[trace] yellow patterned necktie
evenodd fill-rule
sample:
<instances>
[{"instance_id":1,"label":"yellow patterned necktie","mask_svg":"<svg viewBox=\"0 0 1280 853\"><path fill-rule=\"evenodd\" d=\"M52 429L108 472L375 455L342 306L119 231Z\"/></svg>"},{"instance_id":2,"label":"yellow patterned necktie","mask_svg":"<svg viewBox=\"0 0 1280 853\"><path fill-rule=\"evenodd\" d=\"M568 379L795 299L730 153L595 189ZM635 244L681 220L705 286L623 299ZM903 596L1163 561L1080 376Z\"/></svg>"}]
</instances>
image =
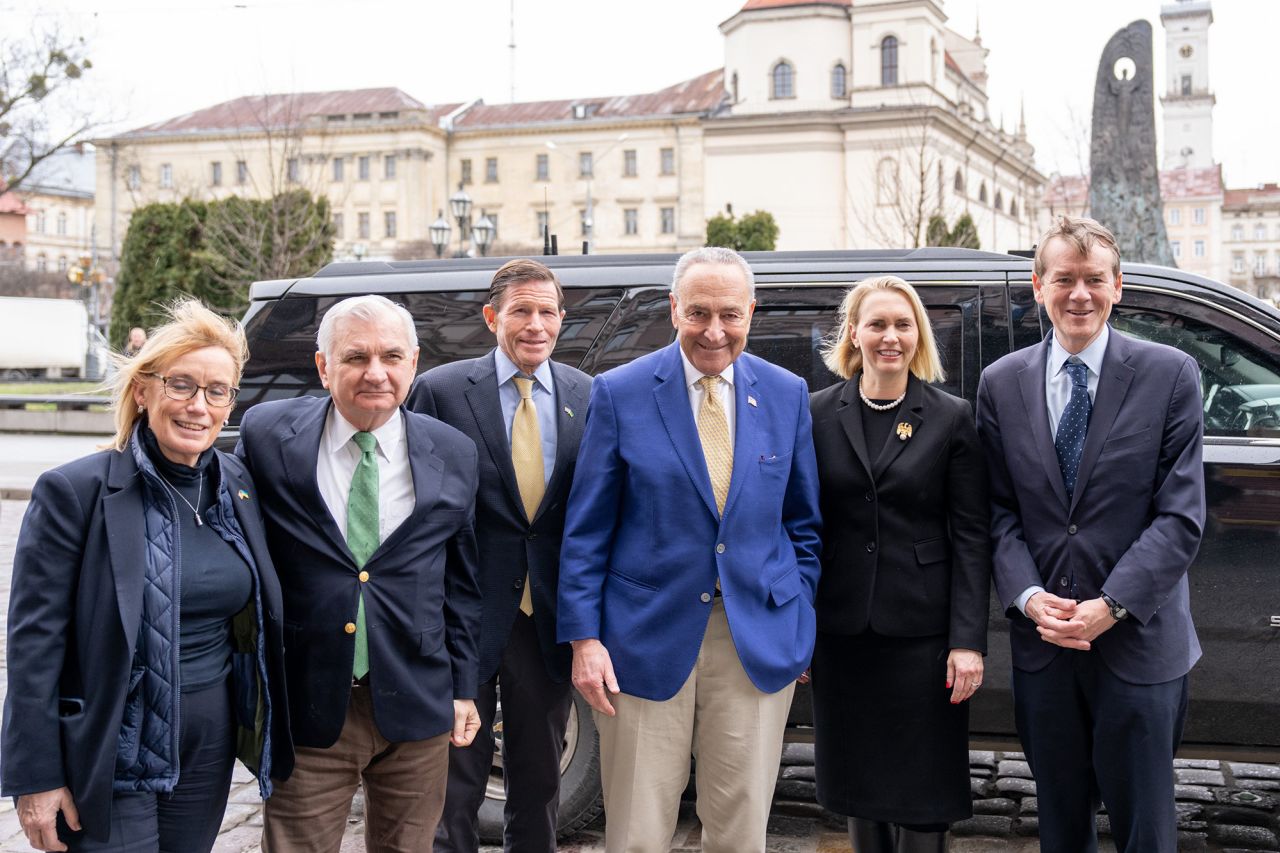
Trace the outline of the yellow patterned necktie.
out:
<instances>
[{"instance_id":1,"label":"yellow patterned necktie","mask_svg":"<svg viewBox=\"0 0 1280 853\"><path fill-rule=\"evenodd\" d=\"M545 472L541 437L536 408L532 396L533 379L516 376L513 380L520 394L520 401L513 418L511 440L512 461L523 506L528 520L532 521L545 493ZM532 605L529 579L526 575L519 609L527 615L532 615Z\"/></svg>"},{"instance_id":2,"label":"yellow patterned necktie","mask_svg":"<svg viewBox=\"0 0 1280 853\"><path fill-rule=\"evenodd\" d=\"M731 480L733 464L733 453L726 413L722 405L718 389L719 383L723 381L719 375L701 377L699 381L704 393L697 420L697 427L718 511L722 516Z\"/></svg>"}]
</instances>

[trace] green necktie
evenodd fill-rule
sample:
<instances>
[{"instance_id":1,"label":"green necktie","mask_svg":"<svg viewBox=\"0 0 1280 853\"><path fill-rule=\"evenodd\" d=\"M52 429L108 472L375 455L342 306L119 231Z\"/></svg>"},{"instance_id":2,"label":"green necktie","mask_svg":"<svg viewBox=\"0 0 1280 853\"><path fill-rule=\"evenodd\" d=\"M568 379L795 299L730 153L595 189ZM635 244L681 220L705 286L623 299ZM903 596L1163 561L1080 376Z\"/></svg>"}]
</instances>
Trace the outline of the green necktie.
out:
<instances>
[{"instance_id":1,"label":"green necktie","mask_svg":"<svg viewBox=\"0 0 1280 853\"><path fill-rule=\"evenodd\" d=\"M377 441L372 432L354 433L353 439L361 451L361 457L353 473L348 501L347 524L347 542L358 568L362 569L379 544L379 473L376 456ZM352 675L356 678L362 678L369 672L369 657L365 610L362 592L359 592L354 636L355 650ZM361 570L360 579L362 586L368 576Z\"/></svg>"}]
</instances>

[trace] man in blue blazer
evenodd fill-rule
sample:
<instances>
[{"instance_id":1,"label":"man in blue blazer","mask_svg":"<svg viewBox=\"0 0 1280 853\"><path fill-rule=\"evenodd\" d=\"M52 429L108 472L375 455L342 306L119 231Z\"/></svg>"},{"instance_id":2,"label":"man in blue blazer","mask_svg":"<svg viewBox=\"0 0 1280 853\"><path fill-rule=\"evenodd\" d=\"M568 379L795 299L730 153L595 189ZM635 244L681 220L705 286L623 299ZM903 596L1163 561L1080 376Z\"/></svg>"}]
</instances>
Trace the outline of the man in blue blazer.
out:
<instances>
[{"instance_id":1,"label":"man in blue blazer","mask_svg":"<svg viewBox=\"0 0 1280 853\"><path fill-rule=\"evenodd\" d=\"M517 259L504 264L493 277L482 318L497 338L497 349L481 357L437 366L416 379L407 406L457 428L473 440L479 452L480 487L477 497L476 528L482 572L483 607L481 624L478 707L482 727L471 747L451 749L448 794L434 844L435 853L474 853L479 849L478 817L491 771L494 745L493 728L499 690L502 697L502 752L505 793L505 851L555 853L561 758L571 703L569 646L556 643L556 598L565 509L587 407L591 378L576 368L551 361L564 313L563 290L553 271L535 260Z\"/></svg>"},{"instance_id":2,"label":"man in blue blazer","mask_svg":"<svg viewBox=\"0 0 1280 853\"><path fill-rule=\"evenodd\" d=\"M366 845L370 851L428 849L443 806L449 745L467 746L478 728L476 635L480 609L474 524L477 464L475 443L449 425L400 408L413 380L418 352L415 328L409 312L379 295L345 299L327 311L317 334L317 368L331 399L308 397L259 404L245 413L237 452L258 481L269 546L283 589L287 690L296 751L294 773L267 803L263 839L265 851L337 850L357 785L365 785Z\"/></svg>"},{"instance_id":3,"label":"man in blue blazer","mask_svg":"<svg viewBox=\"0 0 1280 853\"><path fill-rule=\"evenodd\" d=\"M697 809L703 828L702 849L711 853L764 851L767 820L794 683L809 663L815 637L814 597L819 574L820 526L817 476L806 385L800 378L744 352L754 305L753 276L745 260L729 249L707 248L688 252L676 265L670 302L677 343L596 378L569 503L560 572L558 636L573 645L573 682L592 706L600 737L607 851L668 851L692 753L697 759Z\"/></svg>"},{"instance_id":4,"label":"man in blue blazer","mask_svg":"<svg viewBox=\"0 0 1280 853\"><path fill-rule=\"evenodd\" d=\"M1037 782L1041 850L1068 853L1097 850L1094 818L1100 800L1106 803L1115 844L1121 853L1173 853L1177 846L1172 760L1181 736L1187 701L1187 674L1201 654L1189 609L1187 572L1200 544L1205 512L1201 443L1202 402L1196 361L1175 349L1123 336L1106 324L1112 307L1122 297L1118 250L1112 233L1094 220L1063 218L1041 239L1035 259L1034 290L1055 328L1043 343L1008 355L983 371L977 402L978 428L987 452L991 483L994 575L998 594L1010 618L1015 710L1018 730Z\"/></svg>"}]
</instances>

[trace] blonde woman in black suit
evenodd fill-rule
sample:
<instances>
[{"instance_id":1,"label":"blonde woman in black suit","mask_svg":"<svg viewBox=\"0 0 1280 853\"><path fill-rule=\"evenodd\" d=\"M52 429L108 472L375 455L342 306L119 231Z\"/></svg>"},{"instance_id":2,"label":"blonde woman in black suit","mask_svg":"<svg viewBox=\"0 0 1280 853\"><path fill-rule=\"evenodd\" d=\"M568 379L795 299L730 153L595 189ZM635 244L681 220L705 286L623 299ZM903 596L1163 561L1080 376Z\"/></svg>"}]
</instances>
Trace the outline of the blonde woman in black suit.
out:
<instances>
[{"instance_id":1,"label":"blonde woman in black suit","mask_svg":"<svg viewBox=\"0 0 1280 853\"><path fill-rule=\"evenodd\" d=\"M818 637L812 665L818 800L830 810L847 816L856 853L930 853L945 850L948 824L971 816L967 750L968 700L982 683L990 576L986 474L970 404L929 384L945 378L926 314L915 289L898 277L888 276L862 281L847 293L839 309L839 327L824 356L828 367L847 381L811 395L813 429L820 478L824 547L817 601Z\"/></svg>"}]
</instances>

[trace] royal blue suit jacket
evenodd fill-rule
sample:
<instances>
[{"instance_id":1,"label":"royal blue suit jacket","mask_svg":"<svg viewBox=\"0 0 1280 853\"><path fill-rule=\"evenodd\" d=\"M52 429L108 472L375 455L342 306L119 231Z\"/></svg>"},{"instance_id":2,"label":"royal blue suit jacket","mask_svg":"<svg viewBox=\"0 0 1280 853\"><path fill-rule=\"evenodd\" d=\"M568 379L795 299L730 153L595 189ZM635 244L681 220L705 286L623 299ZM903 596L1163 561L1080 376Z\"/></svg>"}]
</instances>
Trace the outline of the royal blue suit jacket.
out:
<instances>
[{"instance_id":1,"label":"royal blue suit jacket","mask_svg":"<svg viewBox=\"0 0 1280 853\"><path fill-rule=\"evenodd\" d=\"M1201 654L1189 607L1187 571L1199 548L1205 515L1202 451L1202 400L1197 366L1193 358L1170 347L1129 338L1111 329L1073 496L1067 498L1047 416L1045 378L1051 340L1007 355L983 371L977 402L978 427L987 455L991 487L994 572L997 593L1011 621L1013 665L1028 672L1044 668L1063 649L1040 639L1033 622L1016 609L1015 599L1032 584L1063 597L1090 600L1105 592L1132 614L1098 637L1091 648L1119 678L1137 684L1163 683L1186 674Z\"/></svg>"},{"instance_id":2,"label":"royal blue suit jacket","mask_svg":"<svg viewBox=\"0 0 1280 853\"><path fill-rule=\"evenodd\" d=\"M476 445L457 430L419 413L405 412L405 433L416 500L411 514L380 545L361 568L356 563L318 488L316 468L323 428L331 403L327 398L303 397L257 404L244 415L237 450L259 484L268 542L284 594L285 660L290 715L297 745L325 748L337 741L345 720L351 688L354 641L344 626L355 622L359 593L364 595L370 666L369 677L374 719L380 733L391 742L423 740L453 729L453 699L475 698L477 687L477 643L480 603L474 523L477 470ZM367 584L358 580L362 569L370 574Z\"/></svg>"},{"instance_id":3,"label":"royal blue suit jacket","mask_svg":"<svg viewBox=\"0 0 1280 853\"><path fill-rule=\"evenodd\" d=\"M758 689L772 694L794 680L809 663L815 638L814 597L819 576L820 526L817 477L807 390L801 378L746 353L734 363L735 432L733 473L723 516L719 516L689 400L678 346L674 344L595 378L568 508L560 571L558 635L561 642L596 637L607 647L623 693L661 701L675 695L692 671L710 614L718 577L735 647L746 673Z\"/></svg>"}]
</instances>

